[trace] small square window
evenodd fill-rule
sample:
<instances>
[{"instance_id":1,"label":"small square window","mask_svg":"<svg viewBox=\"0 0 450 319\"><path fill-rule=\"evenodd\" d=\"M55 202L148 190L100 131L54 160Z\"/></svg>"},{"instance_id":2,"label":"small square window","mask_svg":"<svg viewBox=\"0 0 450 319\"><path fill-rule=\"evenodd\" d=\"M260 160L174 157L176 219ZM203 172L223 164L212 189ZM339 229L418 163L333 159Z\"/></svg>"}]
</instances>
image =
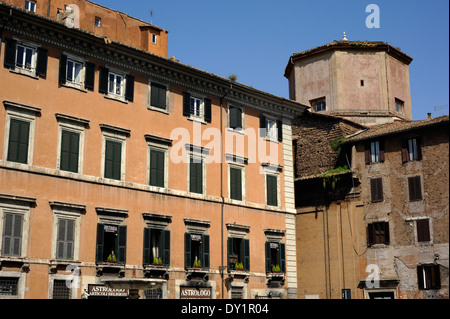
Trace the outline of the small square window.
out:
<instances>
[{"instance_id":1,"label":"small square window","mask_svg":"<svg viewBox=\"0 0 450 319\"><path fill-rule=\"evenodd\" d=\"M28 11L32 12L36 12L36 2L32 1L30 1L26 0L25 3L25 9Z\"/></svg>"},{"instance_id":2,"label":"small square window","mask_svg":"<svg viewBox=\"0 0 450 319\"><path fill-rule=\"evenodd\" d=\"M403 113L404 107L404 102L401 100L396 98L395 101L395 108L397 109L395 109L397 113Z\"/></svg>"},{"instance_id":3,"label":"small square window","mask_svg":"<svg viewBox=\"0 0 450 319\"><path fill-rule=\"evenodd\" d=\"M156 34L152 34L152 42L153 44L157 44L157 35Z\"/></svg>"},{"instance_id":4,"label":"small square window","mask_svg":"<svg viewBox=\"0 0 450 319\"><path fill-rule=\"evenodd\" d=\"M124 95L123 94L123 90L124 80L123 76L110 72L109 75L109 81L108 92L113 95L120 96Z\"/></svg>"},{"instance_id":5,"label":"small square window","mask_svg":"<svg viewBox=\"0 0 450 319\"><path fill-rule=\"evenodd\" d=\"M315 113L316 112L321 112L326 111L326 99L319 99L321 100L316 100L311 102L311 105Z\"/></svg>"},{"instance_id":6,"label":"small square window","mask_svg":"<svg viewBox=\"0 0 450 319\"><path fill-rule=\"evenodd\" d=\"M364 80L360 80L360 84L362 88L363 86L364 88L365 84Z\"/></svg>"},{"instance_id":7,"label":"small square window","mask_svg":"<svg viewBox=\"0 0 450 319\"><path fill-rule=\"evenodd\" d=\"M367 232L368 246L370 246L378 244L383 244L388 245L390 242L389 223L387 222L377 222L368 225Z\"/></svg>"},{"instance_id":8,"label":"small square window","mask_svg":"<svg viewBox=\"0 0 450 319\"><path fill-rule=\"evenodd\" d=\"M95 17L95 21L94 23L95 27L101 27L101 18L99 17Z\"/></svg>"}]
</instances>

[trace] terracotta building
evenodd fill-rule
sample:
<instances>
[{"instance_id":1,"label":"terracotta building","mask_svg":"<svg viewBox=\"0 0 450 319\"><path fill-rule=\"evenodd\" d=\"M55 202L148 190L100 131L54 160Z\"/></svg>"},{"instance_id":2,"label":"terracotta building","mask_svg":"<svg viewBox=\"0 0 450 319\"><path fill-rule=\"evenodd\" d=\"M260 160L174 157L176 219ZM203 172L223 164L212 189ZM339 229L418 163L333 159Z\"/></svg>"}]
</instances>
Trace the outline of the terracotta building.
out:
<instances>
[{"instance_id":1,"label":"terracotta building","mask_svg":"<svg viewBox=\"0 0 450 319\"><path fill-rule=\"evenodd\" d=\"M385 42L349 41L345 38L316 48L293 54L290 58L285 71L285 76L289 82L289 98L311 106L311 111L340 116L365 125L374 125L401 120L412 120L409 68L412 58L396 48Z\"/></svg>"},{"instance_id":2,"label":"terracotta building","mask_svg":"<svg viewBox=\"0 0 450 319\"><path fill-rule=\"evenodd\" d=\"M0 3L0 96L0 298L44 299L49 298L189 298L297 298L295 233L295 212L292 154L291 121L305 110L306 106L182 64L167 58L165 44L167 31L86 1L74 1L81 8L80 28L68 26L59 18L57 9L64 9L61 1L10 1ZM157 30L159 49L153 50L146 36ZM101 30L92 26L96 17L101 18ZM124 31L114 31L125 23L128 36L122 38Z\"/></svg>"},{"instance_id":3,"label":"terracotta building","mask_svg":"<svg viewBox=\"0 0 450 319\"><path fill-rule=\"evenodd\" d=\"M369 282L365 280L359 283L365 298L433 299L448 298L449 214L449 115L421 121L392 123L375 127L355 135L344 142L344 147L352 146L352 170L354 177L360 181L361 200L364 206L363 222L367 232L367 249L365 253Z\"/></svg>"}]
</instances>

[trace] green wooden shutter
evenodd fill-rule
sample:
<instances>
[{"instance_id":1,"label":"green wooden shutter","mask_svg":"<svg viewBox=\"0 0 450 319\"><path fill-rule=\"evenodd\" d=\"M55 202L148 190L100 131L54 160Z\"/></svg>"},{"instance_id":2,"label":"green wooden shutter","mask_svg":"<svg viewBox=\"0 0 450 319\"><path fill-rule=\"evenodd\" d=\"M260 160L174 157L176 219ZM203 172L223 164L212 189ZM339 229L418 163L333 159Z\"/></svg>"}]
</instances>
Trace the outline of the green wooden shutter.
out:
<instances>
[{"instance_id":1,"label":"green wooden shutter","mask_svg":"<svg viewBox=\"0 0 450 319\"><path fill-rule=\"evenodd\" d=\"M164 181L165 177L165 151L151 150L150 155L150 186L164 187L165 185Z\"/></svg>"},{"instance_id":2,"label":"green wooden shutter","mask_svg":"<svg viewBox=\"0 0 450 319\"><path fill-rule=\"evenodd\" d=\"M16 162L20 163L27 164L28 160L28 149L29 137L30 123L14 119L11 119L10 124L10 131L8 151L8 161Z\"/></svg>"},{"instance_id":3,"label":"green wooden shutter","mask_svg":"<svg viewBox=\"0 0 450 319\"><path fill-rule=\"evenodd\" d=\"M272 206L278 206L277 191L277 177L275 176L267 175L266 181L267 193L267 205Z\"/></svg>"},{"instance_id":4,"label":"green wooden shutter","mask_svg":"<svg viewBox=\"0 0 450 319\"><path fill-rule=\"evenodd\" d=\"M103 262L104 260L103 254L104 248L104 225L102 224L97 224L97 231L96 250L96 262L99 263Z\"/></svg>"},{"instance_id":5,"label":"green wooden shutter","mask_svg":"<svg viewBox=\"0 0 450 319\"><path fill-rule=\"evenodd\" d=\"M144 234L143 253L143 263L144 265L148 265L151 264L151 229L149 228L145 228L144 230Z\"/></svg>"},{"instance_id":6,"label":"green wooden shutter","mask_svg":"<svg viewBox=\"0 0 450 319\"><path fill-rule=\"evenodd\" d=\"M192 267L191 260L191 236L189 233L185 233L185 268L190 268Z\"/></svg>"},{"instance_id":7,"label":"green wooden shutter","mask_svg":"<svg viewBox=\"0 0 450 319\"><path fill-rule=\"evenodd\" d=\"M233 252L233 244L234 238L229 237L227 240L227 263L229 271L234 269L234 263L233 265L230 261L230 256Z\"/></svg>"},{"instance_id":8,"label":"green wooden shutter","mask_svg":"<svg viewBox=\"0 0 450 319\"><path fill-rule=\"evenodd\" d=\"M283 136L282 121L278 120L277 121L278 137L278 142L282 142L283 140Z\"/></svg>"},{"instance_id":9,"label":"green wooden shutter","mask_svg":"<svg viewBox=\"0 0 450 319\"><path fill-rule=\"evenodd\" d=\"M284 273L286 272L286 248L285 250L286 245L283 243L279 243L279 263L281 272Z\"/></svg>"},{"instance_id":10,"label":"green wooden shutter","mask_svg":"<svg viewBox=\"0 0 450 319\"><path fill-rule=\"evenodd\" d=\"M109 178L117 180L121 180L121 164L122 148L122 144L119 142L110 141L106 141L105 158L105 178Z\"/></svg>"},{"instance_id":11,"label":"green wooden shutter","mask_svg":"<svg viewBox=\"0 0 450 319\"><path fill-rule=\"evenodd\" d=\"M131 75L126 75L126 82L125 95L125 99L128 101L133 102L134 98L134 91L135 77Z\"/></svg>"},{"instance_id":12,"label":"green wooden shutter","mask_svg":"<svg viewBox=\"0 0 450 319\"><path fill-rule=\"evenodd\" d=\"M62 54L60 55L59 74L59 82L60 84L64 84L66 83L67 73L67 55Z\"/></svg>"},{"instance_id":13,"label":"green wooden shutter","mask_svg":"<svg viewBox=\"0 0 450 319\"><path fill-rule=\"evenodd\" d=\"M48 50L43 48L38 48L37 51L37 55L36 74L39 76L46 77L47 73L48 55Z\"/></svg>"},{"instance_id":14,"label":"green wooden shutter","mask_svg":"<svg viewBox=\"0 0 450 319\"><path fill-rule=\"evenodd\" d=\"M163 265L168 266L170 265L170 231L166 230L162 231L162 259Z\"/></svg>"},{"instance_id":15,"label":"green wooden shutter","mask_svg":"<svg viewBox=\"0 0 450 319\"><path fill-rule=\"evenodd\" d=\"M59 219L58 222L57 246L56 257L58 259L69 260L73 260L74 240L74 227L75 225L73 220L63 219Z\"/></svg>"},{"instance_id":16,"label":"green wooden shutter","mask_svg":"<svg viewBox=\"0 0 450 319\"><path fill-rule=\"evenodd\" d=\"M265 115L261 115L260 118L260 136L262 137L266 137L267 135L267 128L266 117Z\"/></svg>"},{"instance_id":17,"label":"green wooden shutter","mask_svg":"<svg viewBox=\"0 0 450 319\"><path fill-rule=\"evenodd\" d=\"M86 62L85 65L85 69L86 71L85 76L85 80L84 84L85 88L92 91L94 90L95 76L95 65L94 63Z\"/></svg>"},{"instance_id":18,"label":"green wooden shutter","mask_svg":"<svg viewBox=\"0 0 450 319\"><path fill-rule=\"evenodd\" d=\"M162 109L166 109L166 96L167 90L166 86L155 83L151 83L151 105Z\"/></svg>"},{"instance_id":19,"label":"green wooden shutter","mask_svg":"<svg viewBox=\"0 0 450 319\"><path fill-rule=\"evenodd\" d=\"M230 120L229 118L230 123L229 124L230 128L234 129L238 128L242 128L242 111L240 108L232 106L231 105L229 110L230 114L229 113Z\"/></svg>"},{"instance_id":20,"label":"green wooden shutter","mask_svg":"<svg viewBox=\"0 0 450 319\"><path fill-rule=\"evenodd\" d=\"M60 170L67 171L76 173L78 172L79 152L79 147L80 135L77 133L63 130L61 139L61 149Z\"/></svg>"},{"instance_id":21,"label":"green wooden shutter","mask_svg":"<svg viewBox=\"0 0 450 319\"><path fill-rule=\"evenodd\" d=\"M270 242L266 242L265 245L265 249L266 267L266 272L272 272L271 257L270 246Z\"/></svg>"},{"instance_id":22,"label":"green wooden shutter","mask_svg":"<svg viewBox=\"0 0 450 319\"><path fill-rule=\"evenodd\" d=\"M202 235L202 267L206 269L209 269L210 267L210 236L208 235Z\"/></svg>"},{"instance_id":23,"label":"green wooden shutter","mask_svg":"<svg viewBox=\"0 0 450 319\"><path fill-rule=\"evenodd\" d=\"M205 98L204 102L205 114L204 119L207 123L211 123L212 121L212 103L210 99Z\"/></svg>"},{"instance_id":24,"label":"green wooden shutter","mask_svg":"<svg viewBox=\"0 0 450 319\"><path fill-rule=\"evenodd\" d=\"M203 192L203 169L202 171L203 161L201 160L195 159L191 157L190 166L190 192L195 193L202 194Z\"/></svg>"},{"instance_id":25,"label":"green wooden shutter","mask_svg":"<svg viewBox=\"0 0 450 319\"><path fill-rule=\"evenodd\" d=\"M108 84L109 78L108 80L109 74L109 69L104 67L100 67L99 70L99 93L108 94Z\"/></svg>"},{"instance_id":26,"label":"green wooden shutter","mask_svg":"<svg viewBox=\"0 0 450 319\"><path fill-rule=\"evenodd\" d=\"M9 38L8 38L6 39L5 40L5 50L4 67L7 68L15 68L16 58L16 53L17 41L13 39Z\"/></svg>"},{"instance_id":27,"label":"green wooden shutter","mask_svg":"<svg viewBox=\"0 0 450 319\"><path fill-rule=\"evenodd\" d=\"M244 259L243 263L244 265L244 270L249 271L250 271L250 253L249 240L247 239L243 239L242 242L243 253Z\"/></svg>"},{"instance_id":28,"label":"green wooden shutter","mask_svg":"<svg viewBox=\"0 0 450 319\"><path fill-rule=\"evenodd\" d=\"M5 213L4 217L3 240L2 254L5 256L20 256L21 254L22 231L23 215L17 214Z\"/></svg>"},{"instance_id":29,"label":"green wooden shutter","mask_svg":"<svg viewBox=\"0 0 450 319\"><path fill-rule=\"evenodd\" d=\"M240 169L234 168L230 168L230 195L231 199L238 200L242 200L242 170Z\"/></svg>"},{"instance_id":30,"label":"green wooden shutter","mask_svg":"<svg viewBox=\"0 0 450 319\"><path fill-rule=\"evenodd\" d=\"M185 116L189 117L190 115L190 93L186 92L183 92L183 116Z\"/></svg>"},{"instance_id":31,"label":"green wooden shutter","mask_svg":"<svg viewBox=\"0 0 450 319\"><path fill-rule=\"evenodd\" d=\"M118 243L117 256L117 262L120 263L126 263L126 253L127 233L127 226L119 226L118 228L117 245Z\"/></svg>"}]
</instances>

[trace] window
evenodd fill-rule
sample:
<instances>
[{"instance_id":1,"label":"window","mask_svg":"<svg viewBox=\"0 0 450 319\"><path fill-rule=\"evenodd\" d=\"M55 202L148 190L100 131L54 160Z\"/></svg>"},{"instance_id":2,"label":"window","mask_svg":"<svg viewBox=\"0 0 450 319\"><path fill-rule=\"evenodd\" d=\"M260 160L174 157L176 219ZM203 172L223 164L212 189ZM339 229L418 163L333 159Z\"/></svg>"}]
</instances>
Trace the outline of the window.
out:
<instances>
[{"instance_id":1,"label":"window","mask_svg":"<svg viewBox=\"0 0 450 319\"><path fill-rule=\"evenodd\" d=\"M441 288L440 273L440 266L436 264L432 264L434 265L422 265L417 267L418 279L418 285L420 290L426 290L439 289Z\"/></svg>"},{"instance_id":2,"label":"window","mask_svg":"<svg viewBox=\"0 0 450 319\"><path fill-rule=\"evenodd\" d=\"M383 195L383 187L382 178L374 178L376 179L371 179L371 199L372 203L382 202L384 198Z\"/></svg>"},{"instance_id":3,"label":"window","mask_svg":"<svg viewBox=\"0 0 450 319\"><path fill-rule=\"evenodd\" d=\"M0 296L18 296L18 294L19 278L0 277Z\"/></svg>"},{"instance_id":4,"label":"window","mask_svg":"<svg viewBox=\"0 0 450 319\"><path fill-rule=\"evenodd\" d=\"M71 290L67 285L66 280L54 280L53 283L53 294L52 292L53 299L71 299L71 294L72 294Z\"/></svg>"},{"instance_id":5,"label":"window","mask_svg":"<svg viewBox=\"0 0 450 319\"><path fill-rule=\"evenodd\" d=\"M363 86L364 88L365 84L364 80L360 80L360 84L362 88Z\"/></svg>"},{"instance_id":6,"label":"window","mask_svg":"<svg viewBox=\"0 0 450 319\"><path fill-rule=\"evenodd\" d=\"M250 271L250 257L249 240L242 238L233 238L229 237L228 240L228 270L241 270Z\"/></svg>"},{"instance_id":7,"label":"window","mask_svg":"<svg viewBox=\"0 0 450 319\"><path fill-rule=\"evenodd\" d=\"M99 17L95 17L95 19L94 23L95 27L101 27L101 20L103 20Z\"/></svg>"},{"instance_id":8,"label":"window","mask_svg":"<svg viewBox=\"0 0 450 319\"><path fill-rule=\"evenodd\" d=\"M122 154L122 143L116 141L106 140L105 149L105 162L104 166L105 168L104 173L104 177L116 180L121 180Z\"/></svg>"},{"instance_id":9,"label":"window","mask_svg":"<svg viewBox=\"0 0 450 319\"><path fill-rule=\"evenodd\" d=\"M285 248L285 244L276 242L266 242L265 249L266 247L266 272L271 273L275 273L279 272L284 273L286 272Z\"/></svg>"},{"instance_id":10,"label":"window","mask_svg":"<svg viewBox=\"0 0 450 319\"><path fill-rule=\"evenodd\" d=\"M385 161L384 141L380 140L376 140L368 143L365 146L365 160L367 165L375 163L381 163Z\"/></svg>"},{"instance_id":11,"label":"window","mask_svg":"<svg viewBox=\"0 0 450 319\"><path fill-rule=\"evenodd\" d=\"M229 126L231 129L238 130L243 128L243 112L242 108L230 105L229 108Z\"/></svg>"},{"instance_id":12,"label":"window","mask_svg":"<svg viewBox=\"0 0 450 319\"><path fill-rule=\"evenodd\" d=\"M279 120L272 119L265 116L266 115L261 115L260 118L260 133L261 137L266 138L272 141L276 141L281 142L283 141L282 122Z\"/></svg>"},{"instance_id":13,"label":"window","mask_svg":"<svg viewBox=\"0 0 450 319\"><path fill-rule=\"evenodd\" d=\"M168 91L167 86L152 82L150 85L150 106L160 109L165 110L167 109L167 93Z\"/></svg>"},{"instance_id":14,"label":"window","mask_svg":"<svg viewBox=\"0 0 450 319\"><path fill-rule=\"evenodd\" d=\"M396 98L395 101L395 109L397 113L403 113L404 107L404 102L401 100Z\"/></svg>"},{"instance_id":15,"label":"window","mask_svg":"<svg viewBox=\"0 0 450 319\"><path fill-rule=\"evenodd\" d=\"M158 187L165 187L165 162L166 152L163 150L154 149L150 149L150 185Z\"/></svg>"},{"instance_id":16,"label":"window","mask_svg":"<svg viewBox=\"0 0 450 319\"><path fill-rule=\"evenodd\" d=\"M163 266L168 266L170 263L170 231L166 230L155 229L149 228L144 228L144 246L143 261L144 265Z\"/></svg>"},{"instance_id":17,"label":"window","mask_svg":"<svg viewBox=\"0 0 450 319\"><path fill-rule=\"evenodd\" d=\"M152 34L152 42L153 44L157 44L157 35L156 34Z\"/></svg>"},{"instance_id":18,"label":"window","mask_svg":"<svg viewBox=\"0 0 450 319\"><path fill-rule=\"evenodd\" d=\"M68 57L68 55L62 54L60 56L59 77L59 81L60 85L63 85L73 87L80 89L87 89L92 90L94 89L95 67L94 63L86 62L82 62L81 59L76 59L76 57Z\"/></svg>"},{"instance_id":19,"label":"window","mask_svg":"<svg viewBox=\"0 0 450 319\"><path fill-rule=\"evenodd\" d=\"M48 54L48 50L37 46L37 45L23 41L19 41L15 39L7 38L5 41L5 53L4 66L15 72L35 77L36 76L40 76L45 77L47 73Z\"/></svg>"},{"instance_id":20,"label":"window","mask_svg":"<svg viewBox=\"0 0 450 319\"><path fill-rule=\"evenodd\" d=\"M147 299L163 299L163 293L162 289L153 289L151 290L144 290L144 298Z\"/></svg>"},{"instance_id":21,"label":"window","mask_svg":"<svg viewBox=\"0 0 450 319\"><path fill-rule=\"evenodd\" d=\"M97 224L97 241L96 260L97 262L116 263L126 263L126 253L127 231L127 226L123 226L106 224Z\"/></svg>"},{"instance_id":22,"label":"window","mask_svg":"<svg viewBox=\"0 0 450 319\"><path fill-rule=\"evenodd\" d=\"M203 159L196 157L191 156L190 158L189 171L189 186L190 184L189 190L192 194L193 193L203 194Z\"/></svg>"},{"instance_id":23,"label":"window","mask_svg":"<svg viewBox=\"0 0 450 319\"><path fill-rule=\"evenodd\" d=\"M191 119L195 120L204 121L208 123L212 122L212 103L210 99L193 96L188 92L183 92L183 115Z\"/></svg>"},{"instance_id":24,"label":"window","mask_svg":"<svg viewBox=\"0 0 450 319\"><path fill-rule=\"evenodd\" d=\"M313 107L314 112L321 112L326 111L326 100L324 99L319 99L321 100L312 101L311 103L312 109Z\"/></svg>"},{"instance_id":25,"label":"window","mask_svg":"<svg viewBox=\"0 0 450 319\"><path fill-rule=\"evenodd\" d=\"M278 206L278 177L274 175L266 175L266 204L269 206Z\"/></svg>"},{"instance_id":26,"label":"window","mask_svg":"<svg viewBox=\"0 0 450 319\"><path fill-rule=\"evenodd\" d=\"M185 268L196 268L209 269L210 265L210 240L209 235L201 234L197 234L185 233Z\"/></svg>"},{"instance_id":27,"label":"window","mask_svg":"<svg viewBox=\"0 0 450 319\"><path fill-rule=\"evenodd\" d=\"M74 260L74 254L75 224L75 220L69 219L59 218L57 222L57 237L56 258L59 260Z\"/></svg>"},{"instance_id":28,"label":"window","mask_svg":"<svg viewBox=\"0 0 450 319\"><path fill-rule=\"evenodd\" d=\"M2 249L1 251L3 256L13 256L20 257L22 254L22 241L23 219L24 218L23 214L9 213L5 213L4 216L3 226L2 245Z\"/></svg>"},{"instance_id":29,"label":"window","mask_svg":"<svg viewBox=\"0 0 450 319\"><path fill-rule=\"evenodd\" d=\"M61 144L60 167L61 170L76 173L78 173L80 146L80 134L78 133L66 130L62 130L61 135Z\"/></svg>"},{"instance_id":30,"label":"window","mask_svg":"<svg viewBox=\"0 0 450 319\"><path fill-rule=\"evenodd\" d=\"M409 177L408 179L409 193L410 201L422 201L421 178L420 176L416 176L414 177Z\"/></svg>"},{"instance_id":31,"label":"window","mask_svg":"<svg viewBox=\"0 0 450 319\"><path fill-rule=\"evenodd\" d=\"M234 200L242 201L243 197L242 184L242 169L240 168L234 167L230 167L229 171L230 183L230 198Z\"/></svg>"},{"instance_id":32,"label":"window","mask_svg":"<svg viewBox=\"0 0 450 319\"><path fill-rule=\"evenodd\" d=\"M110 69L105 67L99 67L99 92L105 94L105 96L111 98L116 99L123 102L128 101L132 102L134 99L134 84L135 80L134 76L128 74L126 75L121 74L120 71L110 71Z\"/></svg>"},{"instance_id":33,"label":"window","mask_svg":"<svg viewBox=\"0 0 450 319\"><path fill-rule=\"evenodd\" d=\"M422 160L421 141L419 138L412 138L408 139L402 140L402 162L404 163L412 161L418 161Z\"/></svg>"},{"instance_id":34,"label":"window","mask_svg":"<svg viewBox=\"0 0 450 319\"><path fill-rule=\"evenodd\" d=\"M429 219L420 219L416 221L417 239L418 243L427 243L431 241L430 230L430 223Z\"/></svg>"},{"instance_id":35,"label":"window","mask_svg":"<svg viewBox=\"0 0 450 319\"><path fill-rule=\"evenodd\" d=\"M390 241L389 224L388 222L378 222L370 224L369 223L367 230L368 242L368 246L370 246L378 244L382 244L389 245Z\"/></svg>"},{"instance_id":36,"label":"window","mask_svg":"<svg viewBox=\"0 0 450 319\"><path fill-rule=\"evenodd\" d=\"M26 0L25 3L25 10L32 12L36 12L36 2L32 1L30 1Z\"/></svg>"},{"instance_id":37,"label":"window","mask_svg":"<svg viewBox=\"0 0 450 319\"><path fill-rule=\"evenodd\" d=\"M67 72L66 77L67 81L71 82L75 84L81 84L81 80L82 64L68 59L67 64Z\"/></svg>"},{"instance_id":38,"label":"window","mask_svg":"<svg viewBox=\"0 0 450 319\"><path fill-rule=\"evenodd\" d=\"M8 161L26 164L28 163L29 142L30 132L30 122L25 121L13 118L11 118L10 123L9 139L8 148L8 154L7 159Z\"/></svg>"}]
</instances>

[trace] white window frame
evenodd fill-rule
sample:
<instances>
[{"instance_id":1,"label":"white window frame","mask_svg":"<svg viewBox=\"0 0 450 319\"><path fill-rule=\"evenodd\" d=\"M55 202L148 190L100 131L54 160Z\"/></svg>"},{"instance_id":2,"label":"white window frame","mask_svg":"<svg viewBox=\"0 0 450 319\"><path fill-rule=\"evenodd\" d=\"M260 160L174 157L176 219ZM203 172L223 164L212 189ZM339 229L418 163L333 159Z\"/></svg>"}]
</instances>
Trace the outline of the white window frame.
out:
<instances>
[{"instance_id":1,"label":"white window frame","mask_svg":"<svg viewBox=\"0 0 450 319\"><path fill-rule=\"evenodd\" d=\"M380 163L380 141L378 140L376 141L374 141L370 142L370 153L371 163Z\"/></svg>"},{"instance_id":2,"label":"white window frame","mask_svg":"<svg viewBox=\"0 0 450 319\"><path fill-rule=\"evenodd\" d=\"M20 300L24 299L25 295L25 285L26 275L28 275L24 272L14 271L0 271L0 278L17 278L18 280L18 295L16 296L1 296L0 294L0 299L20 299Z\"/></svg>"},{"instance_id":3,"label":"white window frame","mask_svg":"<svg viewBox=\"0 0 450 319\"><path fill-rule=\"evenodd\" d=\"M191 95L190 100L190 117L191 119L195 119L203 121L204 119L204 99L200 98L201 97ZM200 103L200 105L196 105L196 101ZM194 106L192 106L192 101L194 101Z\"/></svg>"},{"instance_id":4,"label":"white window frame","mask_svg":"<svg viewBox=\"0 0 450 319\"><path fill-rule=\"evenodd\" d=\"M57 170L69 174L75 174L80 176L83 175L84 153L85 128L82 124L77 125L77 124L65 122L60 122L58 128L58 133L57 156L57 161L56 166ZM78 169L78 173L69 172L60 170L61 158L62 136L62 131L68 131L79 134L79 146Z\"/></svg>"},{"instance_id":5,"label":"white window frame","mask_svg":"<svg viewBox=\"0 0 450 319\"><path fill-rule=\"evenodd\" d=\"M63 52L67 56L67 60L65 68L66 68L66 76L65 83L62 85L66 86L71 87L85 91L85 85L86 65L85 60L69 53ZM75 64L79 64L81 67L79 76L80 80L80 82L78 83L72 79L68 79L69 69L69 62L71 62Z\"/></svg>"},{"instance_id":6,"label":"white window frame","mask_svg":"<svg viewBox=\"0 0 450 319\"><path fill-rule=\"evenodd\" d=\"M124 98L125 86L125 76L116 72L112 71L110 71L108 75L108 96L112 96L120 99ZM121 77L121 82L119 86L117 83L117 79ZM117 93L117 88L121 89L119 93ZM111 76L115 77L114 78L113 81L111 81Z\"/></svg>"},{"instance_id":7,"label":"white window frame","mask_svg":"<svg viewBox=\"0 0 450 319\"><path fill-rule=\"evenodd\" d=\"M415 138L409 138L407 141L408 145L407 147L408 155L408 159L410 162L413 161L417 161L418 157L418 152L419 148L418 147L417 138L413 137Z\"/></svg>"},{"instance_id":8,"label":"white window frame","mask_svg":"<svg viewBox=\"0 0 450 319\"><path fill-rule=\"evenodd\" d=\"M157 151L164 152L164 187L162 188L168 188L169 166L169 146L166 146L158 144L151 142L147 142L148 147L147 156L148 159L147 164L147 185L148 185L152 188L160 189L161 187L154 186L150 185L151 161L151 151L153 150Z\"/></svg>"},{"instance_id":9,"label":"white window frame","mask_svg":"<svg viewBox=\"0 0 450 319\"><path fill-rule=\"evenodd\" d=\"M264 175L264 200L265 198L264 205L265 205L269 207L275 207L273 208L279 207L277 208L281 207L281 187L280 183L281 179L281 174L278 170L278 168L279 167L270 165L268 166L263 167ZM273 176L277 178L277 206L269 206L267 202L268 201L267 194L267 176Z\"/></svg>"},{"instance_id":10,"label":"white window frame","mask_svg":"<svg viewBox=\"0 0 450 319\"><path fill-rule=\"evenodd\" d=\"M4 257L11 258L26 258L27 254L28 240L29 240L28 236L28 232L30 219L30 207L27 205L22 205L18 203L14 204L8 204L0 202L0 258ZM21 235L22 233L21 244L21 252L19 256L3 256L2 247L3 249L3 236L5 215L6 213L17 214L22 215L22 230Z\"/></svg>"},{"instance_id":11,"label":"white window frame","mask_svg":"<svg viewBox=\"0 0 450 319\"><path fill-rule=\"evenodd\" d=\"M126 157L126 142L127 138L125 134L124 135L107 131L103 131L102 140L102 152L101 171L101 175L104 179L115 182L125 181ZM111 141L121 143L122 148L121 153L121 176L120 180L109 179L105 177L105 166L106 146L106 141Z\"/></svg>"},{"instance_id":12,"label":"white window frame","mask_svg":"<svg viewBox=\"0 0 450 319\"><path fill-rule=\"evenodd\" d=\"M14 69L10 69L14 72L30 76L34 78L37 78L36 72L37 56L37 52L40 45L14 37L12 38L17 41L16 42L15 63ZM17 65L18 57L18 51L19 46L32 50L31 65L29 69L25 67L20 67Z\"/></svg>"},{"instance_id":13,"label":"white window frame","mask_svg":"<svg viewBox=\"0 0 450 319\"><path fill-rule=\"evenodd\" d=\"M80 240L81 224L81 213L78 211L69 209L63 209L60 207L53 209L53 220L52 245L51 258L56 261L65 261L63 260L57 260L57 248L58 232L59 220L62 219L70 220L74 221L74 237L73 256L73 260L67 260L73 263L79 261Z\"/></svg>"},{"instance_id":14,"label":"white window frame","mask_svg":"<svg viewBox=\"0 0 450 319\"><path fill-rule=\"evenodd\" d=\"M8 152L10 133L10 125L11 119L14 119L30 123L29 134L28 149L28 153L27 164L18 163L10 162L16 165L28 166L32 166L33 162L34 142L35 130L36 114L32 112L24 110L13 109L7 108L6 115L5 135L3 153L3 160L7 163L8 156Z\"/></svg>"},{"instance_id":15,"label":"white window frame","mask_svg":"<svg viewBox=\"0 0 450 319\"><path fill-rule=\"evenodd\" d=\"M96 16L95 15L94 22L94 26L97 27L101 27L102 23L102 19L100 17Z\"/></svg>"},{"instance_id":16,"label":"white window frame","mask_svg":"<svg viewBox=\"0 0 450 319\"><path fill-rule=\"evenodd\" d=\"M316 99L318 100L311 101L311 105L313 109L313 111L318 113L320 112L324 112L328 109L327 108L326 98L322 98L320 99ZM318 107L320 104L320 109L318 109Z\"/></svg>"},{"instance_id":17,"label":"white window frame","mask_svg":"<svg viewBox=\"0 0 450 319\"><path fill-rule=\"evenodd\" d=\"M158 38L157 34L153 33L151 34L152 36L152 42L153 44L157 44L157 36Z\"/></svg>"},{"instance_id":18,"label":"white window frame","mask_svg":"<svg viewBox=\"0 0 450 319\"><path fill-rule=\"evenodd\" d=\"M206 160L210 153L207 149L200 148L196 146L194 148L190 149L190 145L187 144L185 145L188 156L187 169L187 192L192 195L197 196L202 196L206 195L207 186L206 184L207 180L206 175L207 170L206 167ZM202 192L201 194L197 193L194 193L190 191L190 168L191 158L201 159L202 163Z\"/></svg>"},{"instance_id":19,"label":"white window frame","mask_svg":"<svg viewBox=\"0 0 450 319\"><path fill-rule=\"evenodd\" d=\"M234 163L228 163L228 198L232 201L244 203L246 199L246 194L245 189L246 191L245 182L246 178L245 177L246 174L245 165L236 163L232 162ZM241 170L241 188L242 198L241 200L233 199L231 197L231 169L237 169Z\"/></svg>"},{"instance_id":20,"label":"white window frame","mask_svg":"<svg viewBox=\"0 0 450 319\"><path fill-rule=\"evenodd\" d=\"M37 3L34 1L26 0L25 3L25 10L27 10L27 11L36 13L36 11Z\"/></svg>"}]
</instances>

